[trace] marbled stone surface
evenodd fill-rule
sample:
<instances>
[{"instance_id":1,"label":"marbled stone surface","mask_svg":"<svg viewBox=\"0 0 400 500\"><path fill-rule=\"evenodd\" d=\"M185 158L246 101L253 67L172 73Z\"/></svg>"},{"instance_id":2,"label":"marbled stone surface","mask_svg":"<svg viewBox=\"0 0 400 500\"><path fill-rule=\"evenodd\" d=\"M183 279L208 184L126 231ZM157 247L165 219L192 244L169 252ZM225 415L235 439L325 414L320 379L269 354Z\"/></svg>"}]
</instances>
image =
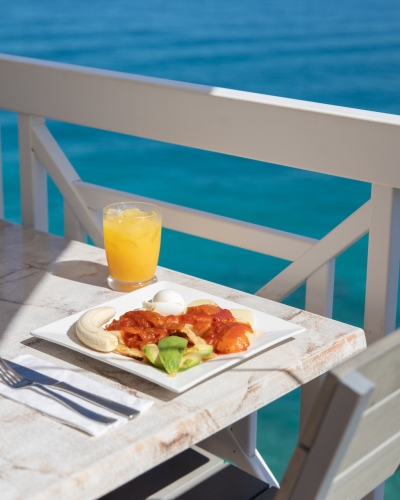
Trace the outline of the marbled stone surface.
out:
<instances>
[{"instance_id":1,"label":"marbled stone surface","mask_svg":"<svg viewBox=\"0 0 400 500\"><path fill-rule=\"evenodd\" d=\"M70 241L0 220L0 354L7 358L28 353L84 374L103 383L142 397L152 398L156 402L149 412L95 439L14 402L0 398L0 482L1 500L18 499L95 499L198 442L328 370L365 348L365 336L361 329L166 269L158 268L158 279L180 283L274 315L305 327L307 331L294 339L271 349L219 375L180 395L174 394L147 381L60 346L32 337L29 331L116 297L118 293L107 289L106 280L108 273L104 251L81 243Z\"/></svg>"}]
</instances>

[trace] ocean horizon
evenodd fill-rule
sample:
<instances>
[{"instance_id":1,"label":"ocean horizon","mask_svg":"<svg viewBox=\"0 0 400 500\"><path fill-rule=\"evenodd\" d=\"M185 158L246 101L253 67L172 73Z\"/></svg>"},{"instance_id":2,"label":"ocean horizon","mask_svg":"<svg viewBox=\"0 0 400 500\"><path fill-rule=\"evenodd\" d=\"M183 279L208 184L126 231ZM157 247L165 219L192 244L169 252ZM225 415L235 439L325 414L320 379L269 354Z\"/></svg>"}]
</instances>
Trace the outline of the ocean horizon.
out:
<instances>
[{"instance_id":1,"label":"ocean horizon","mask_svg":"<svg viewBox=\"0 0 400 500\"><path fill-rule=\"evenodd\" d=\"M395 0L303 1L287 0L283 2L223 0L194 3L177 0L168 4L160 0L68 1L20 1L0 5L0 52L4 53L207 85L400 115L400 3ZM50 129L83 180L153 198L319 239L369 199L371 186L366 183L214 153L52 121L47 121ZM251 293L255 292L289 264L285 261L171 231L163 230L160 265ZM282 476L297 438L299 403L299 390L258 411L258 449L279 480ZM333 319L363 327L368 236L366 236L337 258ZM17 118L15 113L0 110L5 216L8 221L21 223L18 160ZM49 232L63 236L62 197L51 180L49 186ZM385 498L393 500L399 498L400 480L399 473L387 482ZM304 309L304 286L283 302Z\"/></svg>"}]
</instances>

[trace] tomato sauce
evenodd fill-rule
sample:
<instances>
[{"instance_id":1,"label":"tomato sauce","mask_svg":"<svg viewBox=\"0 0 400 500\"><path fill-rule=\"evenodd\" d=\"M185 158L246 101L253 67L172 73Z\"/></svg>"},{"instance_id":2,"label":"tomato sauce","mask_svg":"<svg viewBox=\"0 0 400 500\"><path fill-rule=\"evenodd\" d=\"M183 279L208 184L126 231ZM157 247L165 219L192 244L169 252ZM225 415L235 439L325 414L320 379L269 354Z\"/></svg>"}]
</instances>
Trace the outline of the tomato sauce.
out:
<instances>
[{"instance_id":1,"label":"tomato sauce","mask_svg":"<svg viewBox=\"0 0 400 500\"><path fill-rule=\"evenodd\" d=\"M251 326L247 323L242 323L236 320L230 311L216 306L207 304L188 308L185 314L164 316L152 311L131 311L124 314L117 320L113 320L105 329L110 330L120 330L125 345L132 348L139 348L150 343L158 343L161 339L170 335L186 335L181 331L186 325L190 325L198 336L202 337L205 342L213 346L215 354L228 354L247 350L250 344L246 332L253 333Z\"/></svg>"}]
</instances>

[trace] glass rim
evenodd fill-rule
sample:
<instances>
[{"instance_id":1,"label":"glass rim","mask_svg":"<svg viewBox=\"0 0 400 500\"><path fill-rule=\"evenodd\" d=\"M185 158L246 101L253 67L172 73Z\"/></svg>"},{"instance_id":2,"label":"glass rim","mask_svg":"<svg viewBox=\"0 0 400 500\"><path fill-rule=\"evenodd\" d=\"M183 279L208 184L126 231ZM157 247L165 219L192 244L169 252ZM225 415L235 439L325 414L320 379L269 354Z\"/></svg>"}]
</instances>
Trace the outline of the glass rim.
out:
<instances>
[{"instance_id":1,"label":"glass rim","mask_svg":"<svg viewBox=\"0 0 400 500\"><path fill-rule=\"evenodd\" d=\"M147 212L152 211L157 213L155 214L161 215L161 209L159 206L149 202L140 202L142 201L134 202L125 202L119 202L110 204L104 207L102 211L103 216L113 216L106 212L114 207L115 208L122 205L126 205L125 209L134 208L139 208L141 211L141 205L143 208L148 207ZM154 212L153 214L143 215L144 216L139 215L140 218L147 218L154 217ZM137 218L137 215L133 216L127 216L125 218ZM119 215L115 215L116 218Z\"/></svg>"}]
</instances>

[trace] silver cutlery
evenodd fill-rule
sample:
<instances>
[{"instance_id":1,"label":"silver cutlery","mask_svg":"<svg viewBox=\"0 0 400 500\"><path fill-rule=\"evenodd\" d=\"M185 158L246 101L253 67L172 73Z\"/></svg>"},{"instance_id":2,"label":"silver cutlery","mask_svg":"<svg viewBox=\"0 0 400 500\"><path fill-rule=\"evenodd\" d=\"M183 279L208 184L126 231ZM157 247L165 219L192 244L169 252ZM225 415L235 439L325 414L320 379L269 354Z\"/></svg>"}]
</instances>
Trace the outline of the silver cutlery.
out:
<instances>
[{"instance_id":1,"label":"silver cutlery","mask_svg":"<svg viewBox=\"0 0 400 500\"><path fill-rule=\"evenodd\" d=\"M120 403L116 402L104 397L98 396L64 382L51 377L11 361L7 361L0 357L0 364L2 362L19 375L30 381L34 382L43 386L50 386L70 393L78 396L83 399L110 410L117 414L124 416L130 419L141 413L137 410Z\"/></svg>"},{"instance_id":2,"label":"silver cutlery","mask_svg":"<svg viewBox=\"0 0 400 500\"><path fill-rule=\"evenodd\" d=\"M0 379L9 387L13 389L21 389L29 387L36 387L48 394L51 398L61 403L67 407L84 416L95 421L108 425L116 422L118 420L94 412L52 391L43 385L29 380L21 376L15 371L0 357Z\"/></svg>"}]
</instances>

